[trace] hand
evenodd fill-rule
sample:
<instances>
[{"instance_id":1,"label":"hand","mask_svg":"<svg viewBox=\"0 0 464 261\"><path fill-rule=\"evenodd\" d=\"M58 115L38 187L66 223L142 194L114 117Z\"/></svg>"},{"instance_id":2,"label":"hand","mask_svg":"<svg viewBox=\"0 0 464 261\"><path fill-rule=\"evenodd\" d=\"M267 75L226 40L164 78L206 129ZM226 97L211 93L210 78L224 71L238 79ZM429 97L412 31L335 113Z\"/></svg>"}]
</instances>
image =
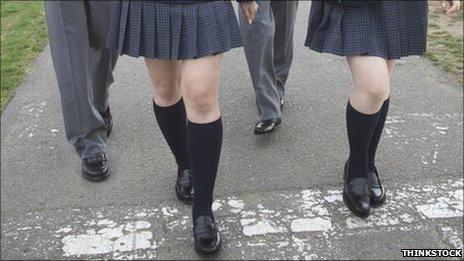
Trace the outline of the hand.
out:
<instances>
[{"instance_id":1,"label":"hand","mask_svg":"<svg viewBox=\"0 0 464 261\"><path fill-rule=\"evenodd\" d=\"M243 14L245 18L248 22L251 25L255 18L256 17L259 6L256 2L257 1L252 1L248 2L241 2L240 4Z\"/></svg>"},{"instance_id":2,"label":"hand","mask_svg":"<svg viewBox=\"0 0 464 261\"><path fill-rule=\"evenodd\" d=\"M448 14L446 15L450 15L454 13L455 13L460 10L460 6L461 4L459 0L449 0L445 1L442 1L442 12Z\"/></svg>"}]
</instances>

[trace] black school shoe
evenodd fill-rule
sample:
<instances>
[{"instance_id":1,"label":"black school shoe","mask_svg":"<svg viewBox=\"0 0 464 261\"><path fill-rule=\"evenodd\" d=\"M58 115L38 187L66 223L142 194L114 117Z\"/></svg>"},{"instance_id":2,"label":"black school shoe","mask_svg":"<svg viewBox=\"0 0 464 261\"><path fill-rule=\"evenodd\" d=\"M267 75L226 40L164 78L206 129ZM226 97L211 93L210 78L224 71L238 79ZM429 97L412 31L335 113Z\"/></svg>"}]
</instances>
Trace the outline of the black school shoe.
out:
<instances>
[{"instance_id":1,"label":"black school shoe","mask_svg":"<svg viewBox=\"0 0 464 261\"><path fill-rule=\"evenodd\" d=\"M370 214L372 209L371 196L369 182L368 178L355 178L350 180L348 171L349 167L348 166L349 162L345 163L344 176L344 181L343 198L344 202L349 209L355 214L360 217L367 218Z\"/></svg>"},{"instance_id":2,"label":"black school shoe","mask_svg":"<svg viewBox=\"0 0 464 261\"><path fill-rule=\"evenodd\" d=\"M106 179L110 176L110 172L108 168L108 161L105 152L99 152L91 155L83 159L82 160L82 169L83 177L88 180L96 182L101 181Z\"/></svg>"},{"instance_id":3,"label":"black school shoe","mask_svg":"<svg viewBox=\"0 0 464 261\"><path fill-rule=\"evenodd\" d=\"M190 169L181 170L179 167L177 179L175 187L175 190L177 198L181 201L188 204L192 203L193 197L193 176Z\"/></svg>"},{"instance_id":4,"label":"black school shoe","mask_svg":"<svg viewBox=\"0 0 464 261\"><path fill-rule=\"evenodd\" d=\"M277 118L279 119L270 119L263 121L257 123L254 130L254 134L256 135L260 135L268 133L273 132L277 126L281 123L281 118Z\"/></svg>"},{"instance_id":5,"label":"black school shoe","mask_svg":"<svg viewBox=\"0 0 464 261\"><path fill-rule=\"evenodd\" d=\"M203 256L207 256L212 255L216 253L220 250L222 243L221 236L219 231L212 217L208 215L204 215L198 217L194 222L193 232L194 238L195 249L198 254Z\"/></svg>"},{"instance_id":6,"label":"black school shoe","mask_svg":"<svg viewBox=\"0 0 464 261\"><path fill-rule=\"evenodd\" d=\"M369 171L369 182L371 194L371 199L373 207L376 207L382 205L386 200L386 192L382 185L380 181L378 172L375 166L374 165L373 171Z\"/></svg>"}]
</instances>

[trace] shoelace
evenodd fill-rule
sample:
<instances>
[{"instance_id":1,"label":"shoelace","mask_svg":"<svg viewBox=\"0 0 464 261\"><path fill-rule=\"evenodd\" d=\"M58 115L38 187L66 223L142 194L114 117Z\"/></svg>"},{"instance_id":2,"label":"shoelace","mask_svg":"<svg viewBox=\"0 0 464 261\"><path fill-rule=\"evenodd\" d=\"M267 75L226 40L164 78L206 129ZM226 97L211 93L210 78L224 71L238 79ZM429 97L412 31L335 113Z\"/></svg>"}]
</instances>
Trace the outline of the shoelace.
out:
<instances>
[{"instance_id":1,"label":"shoelace","mask_svg":"<svg viewBox=\"0 0 464 261\"><path fill-rule=\"evenodd\" d=\"M89 162L93 162L104 161L106 162L107 160L106 155L103 153L98 153L91 155L88 159Z\"/></svg>"}]
</instances>

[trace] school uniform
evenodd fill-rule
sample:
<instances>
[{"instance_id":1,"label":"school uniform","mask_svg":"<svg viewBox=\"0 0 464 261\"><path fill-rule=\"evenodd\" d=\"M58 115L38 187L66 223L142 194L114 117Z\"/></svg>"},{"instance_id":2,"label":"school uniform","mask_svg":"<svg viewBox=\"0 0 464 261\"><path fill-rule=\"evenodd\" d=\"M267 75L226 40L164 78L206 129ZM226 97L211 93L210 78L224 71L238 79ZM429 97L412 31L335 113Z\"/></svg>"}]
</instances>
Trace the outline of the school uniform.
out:
<instances>
[{"instance_id":1,"label":"school uniform","mask_svg":"<svg viewBox=\"0 0 464 261\"><path fill-rule=\"evenodd\" d=\"M347 7L324 1L313 1L310 13L308 32L305 45L311 49L318 52L330 53L341 56L367 55L380 57L391 60L412 55L423 55L426 49L428 1L414 1L390 0L388 1L377 1L370 5L359 7Z\"/></svg>"},{"instance_id":2,"label":"school uniform","mask_svg":"<svg viewBox=\"0 0 464 261\"><path fill-rule=\"evenodd\" d=\"M412 55L422 55L426 52L427 32L427 19L428 5L427 1L408 1L398 0L362 2L358 1L349 3L345 0L333 1L313 1L309 21L308 32L305 44L311 49L323 53L329 53L344 57L359 56L373 56L393 60ZM379 111L373 114L364 114L358 111L348 102L346 110L346 119L350 153L349 157L345 165L344 176L343 200L349 209L358 216L365 217L370 215L372 207L378 206L385 202L386 197L385 191L380 182L379 174L375 165L375 156L387 116L389 107L390 99L386 99L382 105Z\"/></svg>"},{"instance_id":3,"label":"school uniform","mask_svg":"<svg viewBox=\"0 0 464 261\"><path fill-rule=\"evenodd\" d=\"M107 1L89 1L45 1L45 7L51 53L57 79L61 100L63 117L68 141L72 144L83 162L83 173L86 178L94 181L106 178L109 174L107 167L105 154L106 148L105 140L111 131L112 124L108 101L108 90L113 81L113 72L117 59L117 54L105 49L106 38L110 24L113 2Z\"/></svg>"},{"instance_id":4,"label":"school uniform","mask_svg":"<svg viewBox=\"0 0 464 261\"><path fill-rule=\"evenodd\" d=\"M147 0L145 1L121 1L116 4L112 23L107 40L107 46L111 49L130 56L164 60L179 60L194 59L226 52L231 49L242 46L236 14L230 1L205 1L183 0L155 1ZM182 99L177 103L168 107L162 107L153 103L154 113L159 126L178 164L178 174L175 189L176 195L182 202L193 202L192 210L194 239L196 251L201 254L211 254L217 252L221 245L221 238L212 213L213 194L222 144L222 136L223 132L221 117L213 122L201 124L191 122L186 118L185 106Z\"/></svg>"},{"instance_id":5,"label":"school uniform","mask_svg":"<svg viewBox=\"0 0 464 261\"><path fill-rule=\"evenodd\" d=\"M165 60L176 60L191 59L225 52L233 48L242 46L236 14L230 1L205 1L183 0L157 1L145 0L147 1L120 1L115 8L115 13L120 14L113 19L108 38L108 47L121 53L136 57L144 57Z\"/></svg>"},{"instance_id":6,"label":"school uniform","mask_svg":"<svg viewBox=\"0 0 464 261\"><path fill-rule=\"evenodd\" d=\"M264 122L271 119L280 119L281 115L281 103L285 94L285 85L288 78L293 58L293 43L294 29L298 5L298 1L279 1L275 0L269 1L257 1L259 6L258 13L251 26L241 13L240 15L240 24L245 53L250 72L252 83L255 93L257 106L259 117L259 122Z\"/></svg>"}]
</instances>

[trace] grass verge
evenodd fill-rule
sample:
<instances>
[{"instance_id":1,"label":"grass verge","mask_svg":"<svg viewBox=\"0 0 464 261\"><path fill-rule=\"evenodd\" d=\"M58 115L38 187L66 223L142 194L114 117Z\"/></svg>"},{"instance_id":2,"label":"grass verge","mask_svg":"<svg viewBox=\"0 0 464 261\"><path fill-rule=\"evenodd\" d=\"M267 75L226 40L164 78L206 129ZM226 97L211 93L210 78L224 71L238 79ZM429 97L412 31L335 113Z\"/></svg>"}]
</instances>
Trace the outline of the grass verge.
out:
<instances>
[{"instance_id":1,"label":"grass verge","mask_svg":"<svg viewBox=\"0 0 464 261\"><path fill-rule=\"evenodd\" d=\"M429 29L428 50L425 56L435 64L451 74L463 85L463 37L462 33L463 27L463 14L462 10L458 15L451 17L447 17L441 13L435 2L431 7L429 15Z\"/></svg>"},{"instance_id":2,"label":"grass verge","mask_svg":"<svg viewBox=\"0 0 464 261\"><path fill-rule=\"evenodd\" d=\"M31 63L43 49L47 42L47 37L43 1L0 1L1 19L1 50L0 55L1 59L0 74L1 79L0 88L1 93L0 97L0 110L2 111L14 92L15 88L20 85L31 68Z\"/></svg>"}]
</instances>

